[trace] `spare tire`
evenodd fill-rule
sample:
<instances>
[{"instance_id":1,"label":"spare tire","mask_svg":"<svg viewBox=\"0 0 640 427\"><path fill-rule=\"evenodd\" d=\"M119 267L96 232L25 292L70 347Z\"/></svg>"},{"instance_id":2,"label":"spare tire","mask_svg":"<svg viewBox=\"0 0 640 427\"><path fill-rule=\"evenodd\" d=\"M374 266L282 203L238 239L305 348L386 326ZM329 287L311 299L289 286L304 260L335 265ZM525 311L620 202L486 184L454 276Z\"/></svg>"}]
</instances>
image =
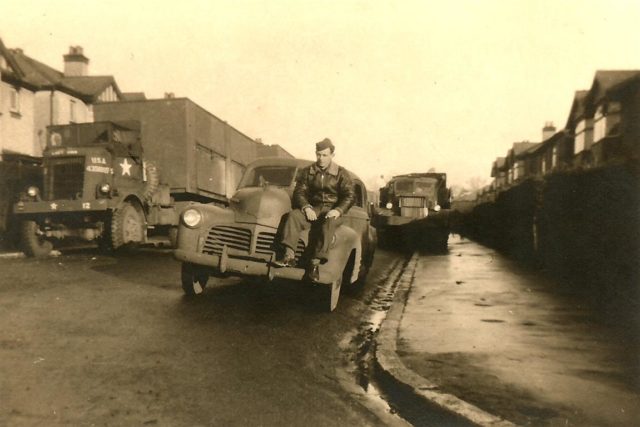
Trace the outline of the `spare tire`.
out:
<instances>
[{"instance_id":1,"label":"spare tire","mask_svg":"<svg viewBox=\"0 0 640 427\"><path fill-rule=\"evenodd\" d=\"M154 162L149 162L145 161L144 166L146 178L146 182L145 187L143 192L143 196L146 201L151 201L153 195L157 190L159 186L159 171L157 167Z\"/></svg>"}]
</instances>

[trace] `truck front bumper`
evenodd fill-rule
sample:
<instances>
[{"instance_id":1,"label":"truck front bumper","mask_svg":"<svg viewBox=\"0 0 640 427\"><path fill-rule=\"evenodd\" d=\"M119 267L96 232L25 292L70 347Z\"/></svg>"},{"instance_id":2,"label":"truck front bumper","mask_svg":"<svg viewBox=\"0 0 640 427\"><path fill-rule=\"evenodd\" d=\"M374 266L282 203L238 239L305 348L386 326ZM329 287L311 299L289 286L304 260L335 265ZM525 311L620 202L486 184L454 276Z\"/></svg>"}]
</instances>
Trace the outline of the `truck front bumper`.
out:
<instances>
[{"instance_id":1,"label":"truck front bumper","mask_svg":"<svg viewBox=\"0 0 640 427\"><path fill-rule=\"evenodd\" d=\"M294 267L281 267L275 266L273 262L260 259L253 259L228 255L226 247L220 255L196 253L179 249L174 250L174 257L179 261L192 263L204 266L210 268L219 273L246 276L258 276L265 277L271 280L278 278L300 281L304 279L306 269ZM326 285L330 284L336 279L333 274L325 269L321 264L319 268L320 280L316 283Z\"/></svg>"},{"instance_id":2,"label":"truck front bumper","mask_svg":"<svg viewBox=\"0 0 640 427\"><path fill-rule=\"evenodd\" d=\"M450 212L447 210L443 210L438 212L433 211L429 211L428 216L421 218L409 217L405 217L397 215L379 215L375 220L375 225L378 227L401 226L410 224L427 228L445 228L449 226L449 217Z\"/></svg>"},{"instance_id":3,"label":"truck front bumper","mask_svg":"<svg viewBox=\"0 0 640 427\"><path fill-rule=\"evenodd\" d=\"M81 212L104 211L110 208L108 199L100 199L96 200L65 200L43 201L23 201L17 202L14 206L14 214L54 214L62 212Z\"/></svg>"}]
</instances>

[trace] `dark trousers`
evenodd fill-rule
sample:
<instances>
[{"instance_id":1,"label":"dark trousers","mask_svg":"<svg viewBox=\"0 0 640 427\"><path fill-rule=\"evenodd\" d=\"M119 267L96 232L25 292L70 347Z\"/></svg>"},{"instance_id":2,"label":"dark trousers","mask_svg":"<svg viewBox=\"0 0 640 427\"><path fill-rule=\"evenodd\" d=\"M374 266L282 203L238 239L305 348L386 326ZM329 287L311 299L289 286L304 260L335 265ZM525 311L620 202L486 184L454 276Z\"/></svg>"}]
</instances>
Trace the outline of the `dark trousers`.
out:
<instances>
[{"instance_id":1,"label":"dark trousers","mask_svg":"<svg viewBox=\"0 0 640 427\"><path fill-rule=\"evenodd\" d=\"M333 208L320 206L321 207L312 207L318 217L317 221L309 222L302 211L298 209L291 211L284 225L282 243L285 246L290 248L295 252L298 240L301 232L312 227L320 227L317 234L316 242L310 240L309 244L313 246L312 258L327 260L327 253L336 229L342 222L342 217L328 219L325 217L327 212Z\"/></svg>"}]
</instances>

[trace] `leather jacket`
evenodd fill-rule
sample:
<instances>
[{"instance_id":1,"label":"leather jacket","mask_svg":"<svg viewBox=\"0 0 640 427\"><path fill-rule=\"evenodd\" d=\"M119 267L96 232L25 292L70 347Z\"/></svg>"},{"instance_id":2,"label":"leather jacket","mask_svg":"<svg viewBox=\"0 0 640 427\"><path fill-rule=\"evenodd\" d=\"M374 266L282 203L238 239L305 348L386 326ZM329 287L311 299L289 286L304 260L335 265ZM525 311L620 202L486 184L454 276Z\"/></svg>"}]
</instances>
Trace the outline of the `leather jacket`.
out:
<instances>
[{"instance_id":1,"label":"leather jacket","mask_svg":"<svg viewBox=\"0 0 640 427\"><path fill-rule=\"evenodd\" d=\"M349 174L346 170L332 161L329 166L323 171L315 163L300 170L297 175L295 188L292 196L293 207L303 209L309 206L314 207L327 207L338 210L342 215L348 212L355 200L353 183Z\"/></svg>"}]
</instances>

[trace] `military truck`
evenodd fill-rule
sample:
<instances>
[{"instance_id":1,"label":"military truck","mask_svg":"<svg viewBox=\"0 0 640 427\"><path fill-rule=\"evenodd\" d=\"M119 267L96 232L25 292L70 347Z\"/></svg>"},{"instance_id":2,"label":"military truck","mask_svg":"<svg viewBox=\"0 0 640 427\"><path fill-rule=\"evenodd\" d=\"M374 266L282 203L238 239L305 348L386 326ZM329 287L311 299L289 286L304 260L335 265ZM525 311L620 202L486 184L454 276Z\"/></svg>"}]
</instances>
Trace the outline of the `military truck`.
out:
<instances>
[{"instance_id":1,"label":"military truck","mask_svg":"<svg viewBox=\"0 0 640 427\"><path fill-rule=\"evenodd\" d=\"M145 243L157 236L167 236L175 242L180 213L189 203L197 202L227 205L227 196L237 185L247 163L260 156L274 154L270 147L253 140L185 98L167 99L99 104L93 109L98 122L52 126L48 127L47 145L43 153L44 187L30 186L14 206L14 213L20 224L23 250L29 256L46 256L59 241L72 237L96 242L105 249L117 249L127 245Z\"/></svg>"},{"instance_id":2,"label":"military truck","mask_svg":"<svg viewBox=\"0 0 640 427\"><path fill-rule=\"evenodd\" d=\"M380 243L387 247L400 244L406 247L420 246L438 250L446 250L450 231L451 201L451 193L446 181L446 173L430 172L426 173L413 173L394 176L380 191L379 207L376 211L373 222L378 231Z\"/></svg>"}]
</instances>

